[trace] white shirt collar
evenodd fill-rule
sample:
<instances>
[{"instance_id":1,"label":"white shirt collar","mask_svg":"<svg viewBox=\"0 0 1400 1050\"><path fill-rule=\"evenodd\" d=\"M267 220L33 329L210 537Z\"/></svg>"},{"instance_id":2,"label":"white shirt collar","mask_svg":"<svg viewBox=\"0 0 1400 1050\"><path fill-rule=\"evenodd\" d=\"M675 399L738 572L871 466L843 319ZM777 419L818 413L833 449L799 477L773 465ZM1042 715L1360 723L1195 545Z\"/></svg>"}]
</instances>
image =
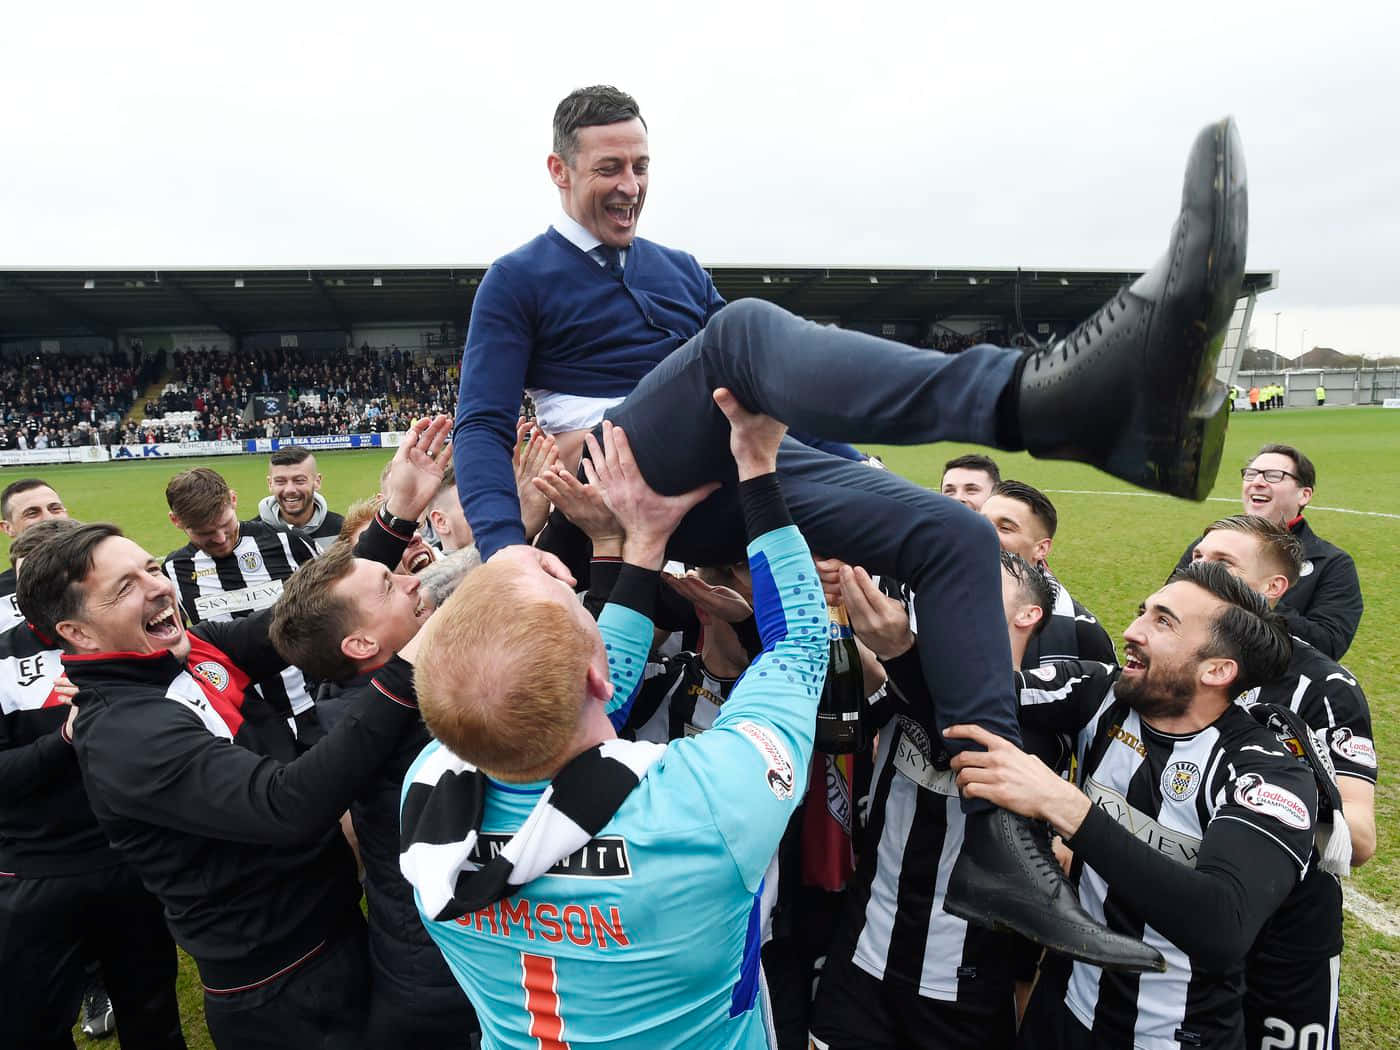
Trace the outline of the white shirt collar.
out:
<instances>
[{"instance_id":1,"label":"white shirt collar","mask_svg":"<svg viewBox=\"0 0 1400 1050\"><path fill-rule=\"evenodd\" d=\"M553 224L554 229L567 240L585 253L589 253L602 243L599 239L565 212L561 210Z\"/></svg>"},{"instance_id":2,"label":"white shirt collar","mask_svg":"<svg viewBox=\"0 0 1400 1050\"><path fill-rule=\"evenodd\" d=\"M595 235L580 224L565 212L561 210L552 226L559 234L586 254L589 254L603 243ZM629 249L621 249L619 253L620 264L625 265Z\"/></svg>"}]
</instances>

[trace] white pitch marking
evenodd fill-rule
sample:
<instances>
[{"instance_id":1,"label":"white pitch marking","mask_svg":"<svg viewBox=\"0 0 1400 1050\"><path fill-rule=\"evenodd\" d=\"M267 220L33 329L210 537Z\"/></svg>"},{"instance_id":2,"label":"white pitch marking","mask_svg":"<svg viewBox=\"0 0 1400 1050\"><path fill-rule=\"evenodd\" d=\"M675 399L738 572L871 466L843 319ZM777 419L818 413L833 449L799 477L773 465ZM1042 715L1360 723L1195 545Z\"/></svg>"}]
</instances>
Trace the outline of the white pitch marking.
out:
<instances>
[{"instance_id":1,"label":"white pitch marking","mask_svg":"<svg viewBox=\"0 0 1400 1050\"><path fill-rule=\"evenodd\" d=\"M1400 937L1400 917L1389 907L1363 893L1348 881L1344 885L1343 901L1345 909L1351 912L1357 919L1378 932L1393 937Z\"/></svg>"},{"instance_id":2,"label":"white pitch marking","mask_svg":"<svg viewBox=\"0 0 1400 1050\"><path fill-rule=\"evenodd\" d=\"M1075 489L1045 489L1043 492L1057 494L1078 494L1127 497L1144 497L1162 499L1172 498L1160 493L1131 491L1087 490ZM1393 519L1400 519L1400 514L1310 505L1306 508L1308 512L1330 512ZM1239 500L1225 497L1208 497L1207 502L1232 503L1238 505Z\"/></svg>"}]
</instances>

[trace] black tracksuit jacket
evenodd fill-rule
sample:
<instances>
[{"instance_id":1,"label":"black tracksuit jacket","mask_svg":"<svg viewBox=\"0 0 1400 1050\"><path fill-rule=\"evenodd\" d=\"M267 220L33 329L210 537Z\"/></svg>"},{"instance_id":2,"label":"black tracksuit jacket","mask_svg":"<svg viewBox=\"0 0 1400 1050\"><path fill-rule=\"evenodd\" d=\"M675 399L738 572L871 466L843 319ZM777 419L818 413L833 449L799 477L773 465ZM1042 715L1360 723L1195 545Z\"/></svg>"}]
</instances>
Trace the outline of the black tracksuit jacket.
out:
<instances>
[{"instance_id":1,"label":"black tracksuit jacket","mask_svg":"<svg viewBox=\"0 0 1400 1050\"><path fill-rule=\"evenodd\" d=\"M1317 535L1304 518L1300 517L1288 526L1303 548L1303 569L1299 579L1278 602L1276 610L1284 619L1291 634L1302 639L1334 660L1340 661L1353 640L1363 613L1363 600L1356 566L1350 555ZM1189 546L1178 563L1180 568L1190 562L1198 539Z\"/></svg>"},{"instance_id":2,"label":"black tracksuit jacket","mask_svg":"<svg viewBox=\"0 0 1400 1050\"><path fill-rule=\"evenodd\" d=\"M200 625L190 631L192 650L184 663L167 653L70 655L64 660L69 678L80 688L74 746L94 813L112 843L162 903L175 940L195 959L207 990L230 992L254 987L315 953L352 916L361 895L353 859L337 820L418 721L410 665L396 657L380 669L337 730L298 758L282 718L248 686L285 666L266 636L270 610L244 620ZM400 547L375 523L367 534L369 546ZM375 560L399 556L386 549Z\"/></svg>"}]
</instances>

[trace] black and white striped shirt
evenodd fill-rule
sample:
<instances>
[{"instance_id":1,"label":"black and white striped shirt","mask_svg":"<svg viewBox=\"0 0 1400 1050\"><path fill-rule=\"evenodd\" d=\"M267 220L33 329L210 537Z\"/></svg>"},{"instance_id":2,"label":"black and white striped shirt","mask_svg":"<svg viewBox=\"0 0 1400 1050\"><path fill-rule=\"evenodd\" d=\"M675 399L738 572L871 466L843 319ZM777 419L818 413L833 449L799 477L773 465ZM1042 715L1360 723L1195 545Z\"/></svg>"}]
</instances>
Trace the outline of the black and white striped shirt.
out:
<instances>
[{"instance_id":1,"label":"black and white striped shirt","mask_svg":"<svg viewBox=\"0 0 1400 1050\"><path fill-rule=\"evenodd\" d=\"M1276 862L1280 850L1301 877L1311 859L1316 793L1311 771L1238 705L1230 705L1214 723L1194 733L1176 736L1155 730L1113 692L1120 671L1100 664L1066 663L1019 673L1021 721L1054 730L1076 728L1080 786L1099 810L1158 856L1194 869L1210 835L1224 828L1251 830L1231 837L1230 865L1245 881L1266 862ZM1123 974L1082 963L1047 958L1036 995L1062 996L1069 1011L1105 1047L1175 1050L1180 1046L1233 1047L1243 1044L1242 1000L1244 944L1225 972L1209 972L1195 965L1190 954L1151 926L1127 897L1148 882L1145 852L1138 886L1111 885L1080 855L1076 855L1081 906L1111 929L1142 940L1162 953L1168 964L1166 973ZM1163 910L1187 904L1162 893Z\"/></svg>"},{"instance_id":2,"label":"black and white striped shirt","mask_svg":"<svg viewBox=\"0 0 1400 1050\"><path fill-rule=\"evenodd\" d=\"M1111 664L1117 664L1115 647L1107 632L1095 616L1072 596L1065 585L1047 569L1043 570L1055 589L1055 601L1044 627L1029 640L1021 667L1034 667L1065 660L1087 660Z\"/></svg>"},{"instance_id":3,"label":"black and white striped shirt","mask_svg":"<svg viewBox=\"0 0 1400 1050\"><path fill-rule=\"evenodd\" d=\"M190 543L166 556L163 569L175 584L189 625L244 618L275 603L282 592L283 584L300 565L312 559L318 553L311 543L299 536L279 531L258 520L240 522L240 540L232 553L214 559ZM272 706L296 716L311 708L314 703L301 670L288 666L278 678L259 682L255 685Z\"/></svg>"},{"instance_id":4,"label":"black and white striped shirt","mask_svg":"<svg viewBox=\"0 0 1400 1050\"><path fill-rule=\"evenodd\" d=\"M1338 778L1353 777L1375 785L1378 773L1378 760L1368 702L1357 680L1346 668L1295 635L1290 666L1283 677L1238 699L1247 708L1257 701L1283 705L1298 713L1329 755ZM1261 932L1251 953L1251 971L1258 959L1277 961L1315 961L1339 954L1343 946L1341 885L1336 877L1314 866Z\"/></svg>"},{"instance_id":5,"label":"black and white striped shirt","mask_svg":"<svg viewBox=\"0 0 1400 1050\"><path fill-rule=\"evenodd\" d=\"M869 975L939 1001L990 1004L1011 1001L1011 936L972 926L942 909L948 880L961 848L965 825L954 777L935 733L910 715L897 714L880 732L870 811L859 868L849 890L845 916L832 955L844 954Z\"/></svg>"},{"instance_id":6,"label":"black and white striped shirt","mask_svg":"<svg viewBox=\"0 0 1400 1050\"><path fill-rule=\"evenodd\" d=\"M722 704L734 687L738 678L720 678L710 673L698 652L684 651L647 665L645 679L622 733L632 739L661 743L696 735L711 728Z\"/></svg>"},{"instance_id":7,"label":"black and white striped shirt","mask_svg":"<svg viewBox=\"0 0 1400 1050\"><path fill-rule=\"evenodd\" d=\"M24 621L24 617L18 607L16 597L16 576L15 571L12 567L0 574L0 631L4 631Z\"/></svg>"},{"instance_id":8,"label":"black and white striped shirt","mask_svg":"<svg viewBox=\"0 0 1400 1050\"><path fill-rule=\"evenodd\" d=\"M23 620L0 632L0 878L74 874L112 866L119 862L97 825L68 742L60 733L71 709L54 684L63 670L59 645L41 637Z\"/></svg>"}]
</instances>

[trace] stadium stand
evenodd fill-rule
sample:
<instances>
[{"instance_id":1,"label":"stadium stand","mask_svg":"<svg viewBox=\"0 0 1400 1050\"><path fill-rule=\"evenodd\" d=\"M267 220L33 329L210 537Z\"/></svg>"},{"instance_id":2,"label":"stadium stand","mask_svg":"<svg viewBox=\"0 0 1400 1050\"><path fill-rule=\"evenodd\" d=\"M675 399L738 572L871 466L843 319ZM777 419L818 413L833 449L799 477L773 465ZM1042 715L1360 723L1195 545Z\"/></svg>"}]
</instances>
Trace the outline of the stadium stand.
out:
<instances>
[{"instance_id":1,"label":"stadium stand","mask_svg":"<svg viewBox=\"0 0 1400 1050\"><path fill-rule=\"evenodd\" d=\"M414 417L454 408L461 330L485 267L453 267L137 271L64 268L0 271L0 449L347 434L405 429ZM765 298L806 317L952 353L981 341L1026 347L1069 330L1116 288L1138 276L1136 271L747 266L710 268L724 298ZM1261 270L1246 277L1248 300L1276 285L1276 274ZM387 327L415 346L375 345L375 333ZM278 395L277 410L269 413L259 395Z\"/></svg>"},{"instance_id":2,"label":"stadium stand","mask_svg":"<svg viewBox=\"0 0 1400 1050\"><path fill-rule=\"evenodd\" d=\"M117 351L72 357L44 358L37 355L7 355L0 359L0 419L0 448L34 448L111 443L118 430L118 423L137 397L137 389L161 367L158 360L133 361L129 352Z\"/></svg>"}]
</instances>

